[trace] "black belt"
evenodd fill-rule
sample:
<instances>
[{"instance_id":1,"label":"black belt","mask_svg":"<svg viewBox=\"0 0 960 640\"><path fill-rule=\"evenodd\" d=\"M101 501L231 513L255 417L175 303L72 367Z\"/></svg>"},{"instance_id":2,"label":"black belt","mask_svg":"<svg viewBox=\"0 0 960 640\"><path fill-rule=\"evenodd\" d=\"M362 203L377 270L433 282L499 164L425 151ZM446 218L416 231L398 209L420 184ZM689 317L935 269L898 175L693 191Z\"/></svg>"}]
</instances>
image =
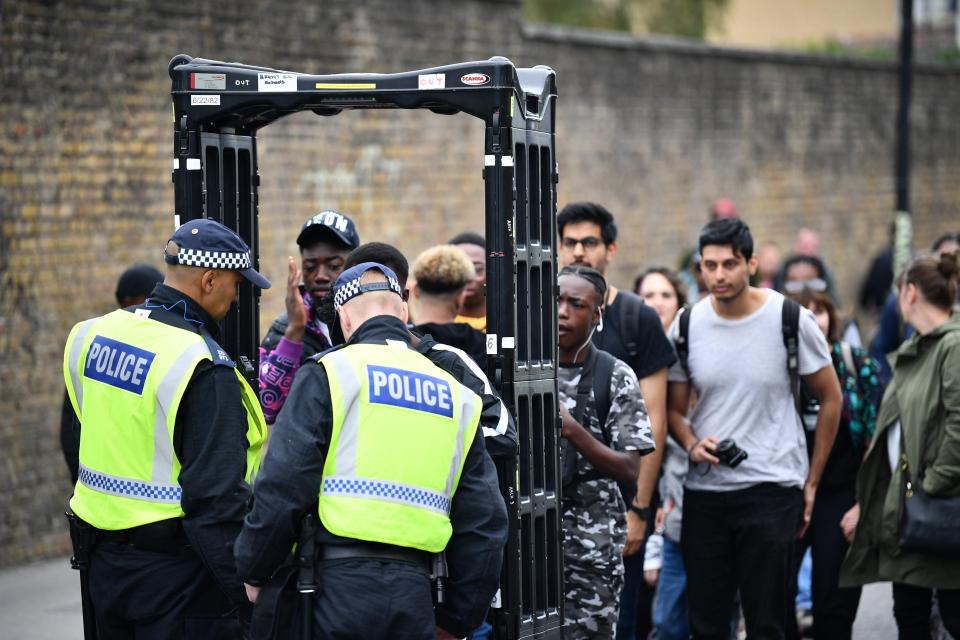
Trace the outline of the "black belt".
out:
<instances>
[{"instance_id":1,"label":"black belt","mask_svg":"<svg viewBox=\"0 0 960 640\"><path fill-rule=\"evenodd\" d=\"M351 558L364 559L373 559L408 562L416 564L430 572L432 564L432 555L428 552L411 548L375 543L354 543L352 544L329 544L321 546L319 556L321 560L331 560Z\"/></svg>"},{"instance_id":2,"label":"black belt","mask_svg":"<svg viewBox=\"0 0 960 640\"><path fill-rule=\"evenodd\" d=\"M98 542L108 542L119 545L128 545L140 550L170 553L178 551L190 545L180 519L170 519L129 529L117 530L109 530L95 529L95 537Z\"/></svg>"}]
</instances>

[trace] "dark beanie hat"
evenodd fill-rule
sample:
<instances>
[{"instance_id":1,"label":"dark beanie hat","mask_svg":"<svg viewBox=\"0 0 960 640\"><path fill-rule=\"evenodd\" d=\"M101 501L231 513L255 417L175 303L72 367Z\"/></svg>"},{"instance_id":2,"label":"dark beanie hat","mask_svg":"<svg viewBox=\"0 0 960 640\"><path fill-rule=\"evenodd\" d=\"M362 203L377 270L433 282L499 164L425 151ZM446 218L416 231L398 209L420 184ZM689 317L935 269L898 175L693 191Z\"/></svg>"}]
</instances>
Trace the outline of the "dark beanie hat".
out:
<instances>
[{"instance_id":1,"label":"dark beanie hat","mask_svg":"<svg viewBox=\"0 0 960 640\"><path fill-rule=\"evenodd\" d=\"M142 296L147 297L152 291L156 284L163 281L163 276L159 270L152 266L145 264L137 264L128 268L119 278L115 294L119 305L126 298L132 298Z\"/></svg>"}]
</instances>

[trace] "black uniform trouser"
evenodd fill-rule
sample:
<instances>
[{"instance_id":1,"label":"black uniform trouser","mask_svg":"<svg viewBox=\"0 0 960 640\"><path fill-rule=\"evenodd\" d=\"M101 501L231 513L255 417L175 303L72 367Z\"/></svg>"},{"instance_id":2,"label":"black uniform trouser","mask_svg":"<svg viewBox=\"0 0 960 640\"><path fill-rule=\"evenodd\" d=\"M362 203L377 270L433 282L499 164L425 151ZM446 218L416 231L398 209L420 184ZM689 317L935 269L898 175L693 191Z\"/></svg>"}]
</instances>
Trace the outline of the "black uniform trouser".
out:
<instances>
[{"instance_id":1,"label":"black uniform trouser","mask_svg":"<svg viewBox=\"0 0 960 640\"><path fill-rule=\"evenodd\" d=\"M412 562L359 558L324 560L319 565L319 593L314 602L314 638L325 640L357 639L426 640L436 638L436 624L434 616L430 577L426 569Z\"/></svg>"},{"instance_id":2,"label":"black uniform trouser","mask_svg":"<svg viewBox=\"0 0 960 640\"><path fill-rule=\"evenodd\" d=\"M224 640L241 638L243 634L238 610L231 604L194 551L187 546L168 552L146 551L129 545L106 541L98 544L93 551L90 564L90 590L97 621L99 640Z\"/></svg>"},{"instance_id":3,"label":"black uniform trouser","mask_svg":"<svg viewBox=\"0 0 960 640\"><path fill-rule=\"evenodd\" d=\"M721 492L684 490L681 543L687 579L688 613L692 638L726 640L730 634L730 621L738 588L749 638L777 639L784 637L788 617L795 614L789 599L789 583L797 575L792 572L795 537L802 520L803 499L801 490L764 483L741 490Z\"/></svg>"}]
</instances>

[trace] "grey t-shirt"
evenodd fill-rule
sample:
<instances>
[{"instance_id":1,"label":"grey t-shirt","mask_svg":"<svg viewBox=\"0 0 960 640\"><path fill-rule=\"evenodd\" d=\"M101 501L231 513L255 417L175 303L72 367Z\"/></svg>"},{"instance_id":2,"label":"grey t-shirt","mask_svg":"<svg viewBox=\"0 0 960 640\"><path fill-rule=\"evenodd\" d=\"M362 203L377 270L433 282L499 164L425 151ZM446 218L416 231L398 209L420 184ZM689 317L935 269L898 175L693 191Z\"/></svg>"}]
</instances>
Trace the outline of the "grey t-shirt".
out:
<instances>
[{"instance_id":1,"label":"grey t-shirt","mask_svg":"<svg viewBox=\"0 0 960 640\"><path fill-rule=\"evenodd\" d=\"M782 308L784 296L768 290L766 302L750 316L734 320L722 319L713 308L709 296L690 309L688 365L697 401L689 417L696 437L732 438L750 456L736 468L703 464L691 465L685 484L687 488L705 491L734 491L767 482L792 487L802 487L808 471L808 457L802 425L791 394L782 333ZM827 343L810 310L801 309L799 325L799 373L807 376L832 364ZM669 371L669 381L688 382L687 376L678 361ZM674 323L670 337L675 341L679 323Z\"/></svg>"}]
</instances>

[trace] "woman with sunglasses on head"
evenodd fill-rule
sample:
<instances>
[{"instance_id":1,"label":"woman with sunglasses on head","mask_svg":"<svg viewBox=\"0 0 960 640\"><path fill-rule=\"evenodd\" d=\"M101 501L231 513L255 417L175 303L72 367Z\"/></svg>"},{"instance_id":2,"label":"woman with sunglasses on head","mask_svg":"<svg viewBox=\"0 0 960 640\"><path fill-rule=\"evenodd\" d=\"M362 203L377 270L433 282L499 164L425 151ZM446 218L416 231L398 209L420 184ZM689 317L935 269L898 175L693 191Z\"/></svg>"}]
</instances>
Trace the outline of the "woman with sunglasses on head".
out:
<instances>
[{"instance_id":1,"label":"woman with sunglasses on head","mask_svg":"<svg viewBox=\"0 0 960 640\"><path fill-rule=\"evenodd\" d=\"M813 312L819 327L830 344L832 361L841 384L843 405L838 432L820 483L810 526L800 545L798 560L808 546L812 550L812 593L814 638L850 638L860 596L860 587L838 588L840 566L849 546L845 531L851 529L850 516L844 517L855 504L855 484L859 467L874 431L883 388L878 364L862 349L842 341L840 337L841 324L833 299L825 292L804 288L789 296ZM807 429L808 450L812 453L813 431L819 407L817 400L804 394L803 422Z\"/></svg>"},{"instance_id":2,"label":"woman with sunglasses on head","mask_svg":"<svg viewBox=\"0 0 960 640\"><path fill-rule=\"evenodd\" d=\"M805 291L828 294L836 308L840 304L833 290L831 276L825 263L818 256L794 255L786 260L782 268L783 280L781 292L788 296L795 296ZM851 318L846 318L839 329L843 340L853 346L862 347L861 334L855 321Z\"/></svg>"},{"instance_id":3,"label":"woman with sunglasses on head","mask_svg":"<svg viewBox=\"0 0 960 640\"><path fill-rule=\"evenodd\" d=\"M960 532L957 527L940 528L960 511L960 364L960 314L957 310L958 257L956 251L916 260L899 277L898 306L903 317L917 332L898 349L893 365L893 378L885 393L877 421L877 432L857 477L857 507L850 518L858 520L841 576L842 584L857 585L878 581L893 581L894 613L901 638L929 638L932 597L935 590L944 626L955 637L960 637ZM934 517L918 530L913 526L924 519L918 504Z\"/></svg>"}]
</instances>

